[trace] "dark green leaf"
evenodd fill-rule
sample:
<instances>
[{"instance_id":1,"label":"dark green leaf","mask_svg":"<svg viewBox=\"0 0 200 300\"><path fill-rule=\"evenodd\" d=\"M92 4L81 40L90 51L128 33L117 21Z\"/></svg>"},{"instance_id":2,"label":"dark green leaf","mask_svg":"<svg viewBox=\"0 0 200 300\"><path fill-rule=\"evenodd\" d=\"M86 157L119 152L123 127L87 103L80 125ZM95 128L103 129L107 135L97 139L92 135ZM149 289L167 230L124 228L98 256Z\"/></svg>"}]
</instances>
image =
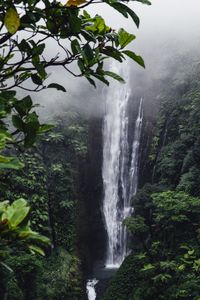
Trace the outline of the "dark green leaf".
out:
<instances>
[{"instance_id":1,"label":"dark green leaf","mask_svg":"<svg viewBox=\"0 0 200 300\"><path fill-rule=\"evenodd\" d=\"M101 52L102 52L108 56L113 58L119 61L120 62L124 61L123 60L123 56L121 52L113 47L109 46L108 46L104 48L103 48Z\"/></svg>"},{"instance_id":2,"label":"dark green leaf","mask_svg":"<svg viewBox=\"0 0 200 300\"><path fill-rule=\"evenodd\" d=\"M122 77L115 73L110 71L104 71L103 74L107 76L109 76L118 81L122 83L125 83L124 79Z\"/></svg>"},{"instance_id":3,"label":"dark green leaf","mask_svg":"<svg viewBox=\"0 0 200 300\"><path fill-rule=\"evenodd\" d=\"M123 53L132 59L140 65L145 68L144 60L143 60L141 56L136 55L135 53L129 50L124 50Z\"/></svg>"},{"instance_id":4,"label":"dark green leaf","mask_svg":"<svg viewBox=\"0 0 200 300\"><path fill-rule=\"evenodd\" d=\"M32 100L30 96L27 96L21 100L15 102L14 107L18 113L19 113L21 117L25 116L31 109L33 106Z\"/></svg>"},{"instance_id":5,"label":"dark green leaf","mask_svg":"<svg viewBox=\"0 0 200 300\"><path fill-rule=\"evenodd\" d=\"M21 118L17 115L13 115L12 118L12 122L15 128L16 127L19 131L23 131L24 127L24 124Z\"/></svg>"},{"instance_id":6,"label":"dark green leaf","mask_svg":"<svg viewBox=\"0 0 200 300\"><path fill-rule=\"evenodd\" d=\"M34 84L38 85L42 85L42 83L43 83L41 78L35 73L36 74L32 74L31 77L31 78Z\"/></svg>"},{"instance_id":7,"label":"dark green leaf","mask_svg":"<svg viewBox=\"0 0 200 300\"><path fill-rule=\"evenodd\" d=\"M47 88L54 88L61 91L66 92L66 89L61 85L56 83L52 83L48 85Z\"/></svg>"}]
</instances>

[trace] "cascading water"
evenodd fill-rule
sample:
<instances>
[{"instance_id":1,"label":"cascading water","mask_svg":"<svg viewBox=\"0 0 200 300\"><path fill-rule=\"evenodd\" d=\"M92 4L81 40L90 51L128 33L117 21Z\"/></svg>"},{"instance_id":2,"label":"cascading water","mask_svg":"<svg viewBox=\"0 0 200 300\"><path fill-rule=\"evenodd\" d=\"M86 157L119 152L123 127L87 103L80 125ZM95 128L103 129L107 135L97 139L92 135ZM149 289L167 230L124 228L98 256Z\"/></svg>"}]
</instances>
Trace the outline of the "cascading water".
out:
<instances>
[{"instance_id":1,"label":"cascading water","mask_svg":"<svg viewBox=\"0 0 200 300\"><path fill-rule=\"evenodd\" d=\"M108 237L108 241L106 265L107 268L119 268L127 253L127 233L122 221L131 214L130 198L136 193L138 180L138 155L143 116L142 99L141 99L138 110L138 114L136 119L132 145L129 145L128 134L129 128L128 105L130 91L125 84L120 90L118 89L110 89L107 97L106 106L106 110L103 127L103 163L102 172L104 192L103 207L103 211L105 219L105 224Z\"/></svg>"},{"instance_id":2,"label":"cascading water","mask_svg":"<svg viewBox=\"0 0 200 300\"><path fill-rule=\"evenodd\" d=\"M88 300L94 300L96 299L96 295L95 286L98 282L98 280L94 279L90 279L92 280L88 280L87 283L86 289L88 297Z\"/></svg>"}]
</instances>

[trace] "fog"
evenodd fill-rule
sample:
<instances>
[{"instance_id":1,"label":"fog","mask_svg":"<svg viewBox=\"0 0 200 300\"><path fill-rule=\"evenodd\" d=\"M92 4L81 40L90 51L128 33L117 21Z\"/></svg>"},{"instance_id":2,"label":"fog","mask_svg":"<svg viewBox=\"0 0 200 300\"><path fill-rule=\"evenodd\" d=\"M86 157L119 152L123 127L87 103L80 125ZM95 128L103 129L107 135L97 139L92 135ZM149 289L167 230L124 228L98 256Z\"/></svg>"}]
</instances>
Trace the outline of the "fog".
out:
<instances>
[{"instance_id":1,"label":"fog","mask_svg":"<svg viewBox=\"0 0 200 300\"><path fill-rule=\"evenodd\" d=\"M140 27L138 30L130 18L126 19L114 10L103 4L93 4L87 10L93 15L98 14L104 17L108 25L117 30L121 27L136 35L137 38L127 48L139 54L144 58L146 67L145 70L138 66L132 61L122 64L116 63L118 72L128 78L127 85L131 86L133 92L142 93L146 88L146 92L153 82L165 77L169 70L170 66L174 67L173 63L174 57L181 57L186 54L189 60L200 59L198 50L200 45L200 0L152 0L152 6L144 5L134 1L129 4L132 9L137 13L140 18ZM72 106L85 115L92 116L98 116L102 114L104 110L104 102L107 88L99 84L96 90L83 78L75 78L61 69L54 68L50 70L51 75L49 81L56 82L65 86L67 93L60 92L50 89L33 95L34 100L43 106L39 113L44 117L61 114ZM120 88L122 84L116 82L113 88ZM177 67L181 72L182 64L178 64ZM114 85L111 83L110 88Z\"/></svg>"}]
</instances>

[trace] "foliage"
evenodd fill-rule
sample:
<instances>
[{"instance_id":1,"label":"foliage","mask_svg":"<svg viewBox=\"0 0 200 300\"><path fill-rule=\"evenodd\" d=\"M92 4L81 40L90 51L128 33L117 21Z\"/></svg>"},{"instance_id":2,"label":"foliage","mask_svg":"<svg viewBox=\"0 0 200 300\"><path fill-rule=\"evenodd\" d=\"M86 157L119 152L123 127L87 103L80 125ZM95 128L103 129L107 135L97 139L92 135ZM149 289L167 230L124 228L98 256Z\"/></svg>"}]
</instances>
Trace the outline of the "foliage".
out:
<instances>
[{"instance_id":1,"label":"foliage","mask_svg":"<svg viewBox=\"0 0 200 300\"><path fill-rule=\"evenodd\" d=\"M20 279L22 275L22 271L18 273L19 270L23 270L23 259L28 257L29 266L29 271L33 265L28 278L27 271L28 269L25 269L26 276L22 281L24 284L25 278L28 280L34 276L33 270L38 267L35 263L37 258L34 259L29 253L33 254L37 253L44 256L45 255L43 248L50 244L50 240L46 237L32 230L29 218L30 207L25 199L19 198L11 204L7 201L0 202L0 237L1 235L0 244L0 272L1 276L0 285L0 293L1 297L7 296L9 290L11 290L10 296L12 295L12 299L19 299L21 292ZM16 289L18 290L17 294L11 294ZM28 247L29 252L26 251ZM27 266L27 260L26 262L26 268ZM14 290L12 288L14 284Z\"/></svg>"},{"instance_id":2,"label":"foliage","mask_svg":"<svg viewBox=\"0 0 200 300\"><path fill-rule=\"evenodd\" d=\"M58 1L27 0L27 1L2 1L0 3L1 7L0 16L0 47L1 51L0 60L0 150L2 153L6 146L16 145L23 141L25 147L31 147L34 143L37 135L50 129L52 127L45 124L41 125L38 119L36 112L31 110L34 107L30 96L26 96L21 100L17 100L16 96L16 92L10 89L16 87L26 90L30 90L38 91L44 88L55 88L61 91L65 91L65 88L56 83L51 83L45 86L44 82L48 77L47 69L52 66L57 67L61 66L69 73L77 77L84 76L89 82L95 86L94 79L98 79L106 84L110 84L106 77L111 77L122 82L124 81L119 75L104 69L104 60L110 57L122 62L126 55L139 64L144 67L144 63L141 57L129 50L123 50L131 41L135 39L134 35L127 32L122 28L117 32L106 25L104 19L98 15L91 17L87 12L80 9L90 4L94 1L77 1L79 0L68 1L65 5ZM138 27L139 25L139 18L129 7L119 1L113 1L107 0L103 2L111 6L125 17L130 16ZM17 158L0 154L0 168L8 168L17 169L24 166ZM58 50L56 54L50 55L45 51L48 50L48 43L52 43L54 48ZM136 0L149 5L151 3L147 0ZM30 89L24 83L31 80L31 85ZM10 126L7 125L7 118L11 119ZM74 63L77 64L79 71L74 67Z\"/></svg>"},{"instance_id":3,"label":"foliage","mask_svg":"<svg viewBox=\"0 0 200 300\"><path fill-rule=\"evenodd\" d=\"M118 32L106 25L104 20L100 15L90 16L88 12L80 10L82 8L89 5L94 1L76 0L69 0L65 5L58 1L45 1L39 0L15 1L15 3L9 0L0 2L2 7L0 16L1 30L0 46L3 50L0 59L0 70L1 68L0 82L2 90L7 90L16 86L24 89L28 89L22 84L30 78L34 86L35 91L48 87L64 91L66 89L58 84L52 83L47 86L43 83L48 77L47 69L51 66L61 66L69 73L77 77L84 76L91 84L95 85L94 79L98 79L109 85L107 78L108 76L120 81L123 81L119 75L104 70L104 63L105 59L111 57L121 62L128 56L140 65L145 66L142 58L129 50L124 52L124 48L136 37L120 28ZM107 0L103 2L110 6L127 18L130 16L136 25L139 26L139 19L135 12L122 2L117 0L113 1ZM51 42L58 51L49 57L46 54L47 43ZM134 0L146 4L150 4L149 0ZM79 70L74 71L73 63L76 63Z\"/></svg>"},{"instance_id":4,"label":"foliage","mask_svg":"<svg viewBox=\"0 0 200 300\"><path fill-rule=\"evenodd\" d=\"M25 242L28 246L29 250L33 253L37 252L44 255L43 250L37 246L37 243L42 244L49 244L49 239L43 236L36 232L31 230L30 223L28 216L30 210L30 206L28 206L27 201L22 198L16 200L10 205L8 200L0 203L0 226L1 244L0 242L1 248L1 255L5 255L4 249L16 246L18 242L22 243Z\"/></svg>"},{"instance_id":5,"label":"foliage","mask_svg":"<svg viewBox=\"0 0 200 300\"><path fill-rule=\"evenodd\" d=\"M156 299L198 299L200 291L199 286L199 260L200 256L199 247L199 221L200 199L188 195L183 192L166 191L150 194L145 203L145 207L146 212L144 218L143 211L143 203L138 207L132 218L126 221L128 229L134 233L134 238L133 243L134 251L123 265L107 292L104 299L115 299L119 300L132 299L130 300L139 299L143 300ZM135 246L138 238L140 243ZM138 223L138 219L143 221ZM144 187L144 194L146 192Z\"/></svg>"},{"instance_id":6,"label":"foliage","mask_svg":"<svg viewBox=\"0 0 200 300\"><path fill-rule=\"evenodd\" d=\"M40 260L36 257L25 254L23 249L15 248L17 253L12 253L12 257L6 257L5 263L11 267L14 271L11 275L8 271L4 277L8 281L3 284L9 287L8 297L15 299L38 299L45 299L45 292L49 298L56 299L56 297L73 299L79 299L79 296L72 296L80 293L82 281L78 256L77 243L77 237L78 233L76 228L78 209L78 200L81 196L79 189L79 169L81 164L82 168L87 154L87 122L83 120L78 115L70 114L73 116L57 120L57 124L52 131L41 136L35 147L19 155L20 160L25 164L23 169L12 171L8 170L3 172L0 188L2 198L14 200L21 197L26 198L31 206L31 217L33 229L38 231L47 236L51 239L53 247L51 253L47 253L47 259ZM32 287L32 291L30 291L27 281L31 276ZM16 288L18 291L20 296L15 295ZM26 259L22 259L22 252ZM18 278L18 271L22 276ZM74 271L77 275L74 279ZM68 264L72 264L71 268Z\"/></svg>"},{"instance_id":7,"label":"foliage","mask_svg":"<svg viewBox=\"0 0 200 300\"><path fill-rule=\"evenodd\" d=\"M162 183L179 190L183 190L196 196L199 196L199 187L200 179L198 170L200 165L199 138L200 134L199 130L200 126L199 122L200 118L199 102L200 97L199 74L199 66L196 64L192 64L184 75L184 80L181 81L181 85L177 79L177 73L174 74L168 83L172 86L171 90L163 91L160 96L160 111L157 119L156 134L154 138L157 142L152 145L150 156L154 157L154 182L162 181Z\"/></svg>"},{"instance_id":8,"label":"foliage","mask_svg":"<svg viewBox=\"0 0 200 300\"><path fill-rule=\"evenodd\" d=\"M38 282L38 288L37 286L38 294L35 299L38 300L48 299L51 300L70 299L75 300L82 298L81 283L80 262L77 257L73 256L68 253L63 249L59 249L59 251L48 258L44 265L42 273L40 275L40 279Z\"/></svg>"},{"instance_id":9,"label":"foliage","mask_svg":"<svg viewBox=\"0 0 200 300\"><path fill-rule=\"evenodd\" d=\"M26 148L30 147L34 144L37 135L48 130L53 126L45 124L40 124L38 117L35 111L33 111L34 106L30 96L27 96L20 100L16 99L16 91L4 91L0 93L0 169L19 169L24 166L17 157L5 155L1 152L5 152L6 148L11 150L12 148L17 147L18 144L22 144Z\"/></svg>"}]
</instances>

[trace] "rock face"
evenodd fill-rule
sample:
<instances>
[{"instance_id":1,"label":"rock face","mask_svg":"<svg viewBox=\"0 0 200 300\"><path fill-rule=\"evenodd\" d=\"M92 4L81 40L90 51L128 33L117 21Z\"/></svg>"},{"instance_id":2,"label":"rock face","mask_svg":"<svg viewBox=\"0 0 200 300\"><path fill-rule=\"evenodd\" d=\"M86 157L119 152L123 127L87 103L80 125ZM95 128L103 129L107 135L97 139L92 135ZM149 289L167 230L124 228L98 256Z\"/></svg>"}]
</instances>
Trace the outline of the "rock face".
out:
<instances>
[{"instance_id":1,"label":"rock face","mask_svg":"<svg viewBox=\"0 0 200 300\"><path fill-rule=\"evenodd\" d=\"M93 273L93 268L94 262L103 260L105 255L106 237L105 228L101 211L102 189L102 178L101 174L102 162L102 119L94 119L89 121L88 140L88 154L86 159L80 167L80 178L81 186L79 204L79 222L78 227L81 249L81 253L84 272L87 276Z\"/></svg>"}]
</instances>

